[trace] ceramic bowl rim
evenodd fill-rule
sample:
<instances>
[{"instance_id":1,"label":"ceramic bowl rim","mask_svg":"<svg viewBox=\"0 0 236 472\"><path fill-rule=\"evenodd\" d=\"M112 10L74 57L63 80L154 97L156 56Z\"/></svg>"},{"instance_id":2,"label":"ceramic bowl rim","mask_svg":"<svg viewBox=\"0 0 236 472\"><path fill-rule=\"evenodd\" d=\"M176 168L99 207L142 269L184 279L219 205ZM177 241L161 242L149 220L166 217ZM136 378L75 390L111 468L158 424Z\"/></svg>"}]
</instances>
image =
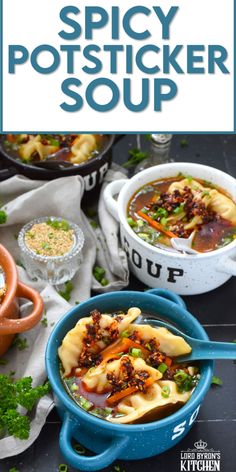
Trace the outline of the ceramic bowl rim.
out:
<instances>
[{"instance_id":1,"label":"ceramic bowl rim","mask_svg":"<svg viewBox=\"0 0 236 472\"><path fill-rule=\"evenodd\" d=\"M102 429L107 430L111 430L117 433L137 433L141 431L149 431L158 428L166 427L185 417L196 408L200 405L205 395L210 387L213 370L213 361L204 361L203 370L204 376L200 379L199 383L188 402L181 407L177 412L163 419L143 424L128 425L120 424L115 424L96 417L78 407L65 390L62 384L58 383L53 374L53 368L50 359L50 353L54 348L54 339L60 337L60 331L63 325L71 318L75 318L79 310L91 301L94 300L102 303L103 297L110 298L115 295L121 296L125 294L132 296L139 294L145 294L149 292L127 291L111 292L93 297L70 309L58 322L54 328L48 340L45 357L46 361L46 368L50 383L54 392L67 410L74 415L75 419L79 418L88 423L96 425ZM176 308L183 314L189 318L199 331L201 339L209 340L206 332L197 319L185 309L176 304ZM163 301L171 308L172 301L159 297ZM149 293L149 296L153 297L153 301L156 301L157 295ZM75 321L81 318L78 316Z\"/></svg>"}]
</instances>

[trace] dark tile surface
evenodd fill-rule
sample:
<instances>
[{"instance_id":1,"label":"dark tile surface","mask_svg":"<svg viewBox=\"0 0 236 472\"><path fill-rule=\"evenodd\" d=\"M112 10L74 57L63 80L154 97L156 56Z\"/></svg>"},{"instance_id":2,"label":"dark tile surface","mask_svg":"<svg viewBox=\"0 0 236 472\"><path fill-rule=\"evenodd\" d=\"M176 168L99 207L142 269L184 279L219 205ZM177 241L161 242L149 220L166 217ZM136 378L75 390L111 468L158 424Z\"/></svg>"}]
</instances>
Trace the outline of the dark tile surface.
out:
<instances>
[{"instance_id":1,"label":"dark tile surface","mask_svg":"<svg viewBox=\"0 0 236 472\"><path fill-rule=\"evenodd\" d=\"M141 461L118 461L103 472L115 472L114 465L120 465L120 471L131 472L180 472L180 452L194 447L194 442L202 440L208 443L208 448L221 451L221 471L228 472L234 472L236 468L236 383L235 379L236 365L231 361L217 361L215 365L215 372L223 381L223 387L212 387L206 397L197 420L189 434L174 448L161 455ZM202 295L184 297L189 311L193 313L205 327L210 339L218 341L233 341L236 337L236 319L235 315L236 297L236 286L235 279L233 278L220 288L212 292ZM171 158L176 161L197 162L202 163L216 167L236 176L236 136L215 135L174 136L170 152ZM60 421L57 414L54 410L49 416L45 425L38 439L29 449L19 456L1 461L0 466L0 472L8 472L11 467L15 467L21 472L57 472L59 463L65 463L58 447L58 437L60 429ZM115 161L123 163L127 158L127 150L137 146L136 136L129 135L116 145L114 151ZM133 277L131 277L130 288L143 290L144 286ZM142 149L148 149L149 143L143 135L142 141ZM181 148L180 142L183 138L188 140L188 147ZM75 472L73 468L69 467L69 472Z\"/></svg>"}]
</instances>

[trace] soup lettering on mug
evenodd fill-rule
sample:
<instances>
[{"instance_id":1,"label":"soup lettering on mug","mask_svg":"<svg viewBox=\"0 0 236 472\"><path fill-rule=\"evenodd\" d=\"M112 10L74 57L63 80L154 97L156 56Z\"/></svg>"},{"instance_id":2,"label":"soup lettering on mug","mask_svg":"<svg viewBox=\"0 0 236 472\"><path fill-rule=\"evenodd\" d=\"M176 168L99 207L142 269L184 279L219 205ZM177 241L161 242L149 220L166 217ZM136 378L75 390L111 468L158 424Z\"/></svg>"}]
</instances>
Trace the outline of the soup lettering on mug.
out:
<instances>
[{"instance_id":1,"label":"soup lettering on mug","mask_svg":"<svg viewBox=\"0 0 236 472\"><path fill-rule=\"evenodd\" d=\"M164 270L163 265L154 262L147 258L144 261L141 255L137 250L130 248L130 244L124 235L124 249L129 259L136 267L136 268L141 269L146 268L147 274L154 278L160 278L161 274ZM178 277L183 277L184 273L184 269L172 267L167 267L167 282L176 283Z\"/></svg>"},{"instance_id":2,"label":"soup lettering on mug","mask_svg":"<svg viewBox=\"0 0 236 472\"><path fill-rule=\"evenodd\" d=\"M83 177L85 186L85 190L88 191L92 190L96 185L101 183L108 169L108 163L105 163L104 165L99 168L99 169L94 171L90 174L87 175Z\"/></svg>"},{"instance_id":3,"label":"soup lettering on mug","mask_svg":"<svg viewBox=\"0 0 236 472\"><path fill-rule=\"evenodd\" d=\"M174 440L183 434L184 434L185 430L193 424L197 417L200 409L200 404L193 413L190 418L188 422L188 424L186 420L176 426L175 427L173 430L173 434L171 438L171 440Z\"/></svg>"}]
</instances>

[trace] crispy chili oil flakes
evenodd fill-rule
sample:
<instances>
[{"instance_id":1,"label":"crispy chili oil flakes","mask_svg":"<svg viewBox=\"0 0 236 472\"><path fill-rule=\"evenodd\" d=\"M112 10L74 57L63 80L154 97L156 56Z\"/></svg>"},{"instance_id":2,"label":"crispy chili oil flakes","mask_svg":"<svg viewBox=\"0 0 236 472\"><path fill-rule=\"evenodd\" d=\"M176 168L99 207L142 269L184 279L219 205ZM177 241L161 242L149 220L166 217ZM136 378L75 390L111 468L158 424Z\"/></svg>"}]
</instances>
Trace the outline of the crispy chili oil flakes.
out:
<instances>
[{"instance_id":1,"label":"crispy chili oil flakes","mask_svg":"<svg viewBox=\"0 0 236 472\"><path fill-rule=\"evenodd\" d=\"M196 198L189 187L185 186L182 192L177 189L171 193L165 192L161 194L157 202L151 203L146 207L149 211L154 219L160 222L162 217L161 212L158 216L158 209L165 209L168 213L170 217L173 213L181 204L185 213L183 220L181 219L171 226L173 232L180 237L189 237L192 231L191 229L186 230L185 225L191 222L192 219L196 216L201 216L202 222L204 224L214 221L218 221L219 217L215 212L207 208L204 202L200 199ZM202 225L198 225L199 230Z\"/></svg>"},{"instance_id":2,"label":"crispy chili oil flakes","mask_svg":"<svg viewBox=\"0 0 236 472\"><path fill-rule=\"evenodd\" d=\"M114 318L110 326L106 327L107 334L108 335L104 336L104 331L100 328L100 323L102 315L98 310L93 310L90 314L92 319L92 323L86 324L86 328L87 332L83 340L83 345L79 361L79 367L90 367L98 365L102 360L102 356L98 352L97 341L103 341L105 345L109 345L117 339L119 335L118 323L120 323L123 318L120 315L115 317Z\"/></svg>"},{"instance_id":3,"label":"crispy chili oil flakes","mask_svg":"<svg viewBox=\"0 0 236 472\"><path fill-rule=\"evenodd\" d=\"M119 376L117 376L112 372L107 374L107 379L110 384L112 388L112 394L121 391L130 387L136 387L137 391L146 392L145 384L150 375L147 371L143 370L135 371L132 364L131 359L127 356L123 356L121 360L121 365L120 369Z\"/></svg>"}]
</instances>

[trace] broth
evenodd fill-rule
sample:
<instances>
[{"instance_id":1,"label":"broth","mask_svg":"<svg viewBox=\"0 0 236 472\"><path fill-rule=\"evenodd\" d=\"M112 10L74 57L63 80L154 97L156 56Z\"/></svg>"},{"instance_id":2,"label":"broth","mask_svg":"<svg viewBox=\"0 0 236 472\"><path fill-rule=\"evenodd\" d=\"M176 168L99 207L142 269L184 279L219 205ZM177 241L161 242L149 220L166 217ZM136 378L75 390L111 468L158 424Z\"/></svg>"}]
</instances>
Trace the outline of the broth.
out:
<instances>
[{"instance_id":1,"label":"broth","mask_svg":"<svg viewBox=\"0 0 236 472\"><path fill-rule=\"evenodd\" d=\"M142 239L150 244L158 247L161 244L171 247L170 238L176 236L188 238L195 229L195 235L192 247L200 252L208 252L217 249L226 245L233 241L236 236L236 205L225 191L209 182L189 176L186 177L181 174L176 177L168 178L152 182L139 189L132 197L129 202L127 210L127 220L135 233ZM218 199L226 199L226 207L228 201L232 207L233 217L233 221L222 216L214 210L212 210L210 200L215 197L214 192L217 192ZM169 189L176 185L176 187L184 181L189 182L184 188L174 190L170 193ZM196 216L198 216L198 222L190 229L191 223ZM155 222L159 225L159 229L155 228ZM200 188L194 188L194 182ZM172 233L169 237L168 232Z\"/></svg>"}]
</instances>

